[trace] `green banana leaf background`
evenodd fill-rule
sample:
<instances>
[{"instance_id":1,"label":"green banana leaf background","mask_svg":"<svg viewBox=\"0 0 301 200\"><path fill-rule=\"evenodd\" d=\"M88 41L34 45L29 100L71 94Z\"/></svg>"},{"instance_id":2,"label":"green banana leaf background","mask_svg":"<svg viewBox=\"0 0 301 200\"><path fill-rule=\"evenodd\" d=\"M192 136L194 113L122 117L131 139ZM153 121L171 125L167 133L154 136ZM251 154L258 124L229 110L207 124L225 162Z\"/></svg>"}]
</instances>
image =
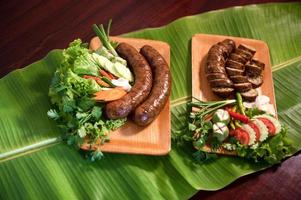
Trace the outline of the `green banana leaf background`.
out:
<instances>
[{"instance_id":1,"label":"green banana leaf background","mask_svg":"<svg viewBox=\"0 0 301 200\"><path fill-rule=\"evenodd\" d=\"M59 64L62 58L61 50L53 50L45 58L22 69L14 71L0 80L0 193L0 199L187 199L199 190L216 190L221 189L240 177L263 169L269 166L257 164L238 158L230 157L220 157L216 161L201 165L194 162L192 157L193 149L190 145L180 147L173 143L170 155L157 157L153 156L112 154L106 153L105 158L100 161L92 163L85 160L77 151L60 141L61 134L52 120L48 119L46 113L50 106L48 95L48 87L54 71ZM171 45L171 67L173 78L173 85L171 98L172 112L172 131L180 129L185 123L186 104L191 98L191 38L193 34L198 33L218 34L259 39L267 42L270 50L278 111L280 120L289 127L289 136L292 140L295 152L301 149L301 93L299 88L301 81L301 3L290 3L288 4L275 4L255 5L226 9L183 18L163 27L152 29L147 29L125 34L124 37L145 38L164 41Z\"/></svg>"}]
</instances>

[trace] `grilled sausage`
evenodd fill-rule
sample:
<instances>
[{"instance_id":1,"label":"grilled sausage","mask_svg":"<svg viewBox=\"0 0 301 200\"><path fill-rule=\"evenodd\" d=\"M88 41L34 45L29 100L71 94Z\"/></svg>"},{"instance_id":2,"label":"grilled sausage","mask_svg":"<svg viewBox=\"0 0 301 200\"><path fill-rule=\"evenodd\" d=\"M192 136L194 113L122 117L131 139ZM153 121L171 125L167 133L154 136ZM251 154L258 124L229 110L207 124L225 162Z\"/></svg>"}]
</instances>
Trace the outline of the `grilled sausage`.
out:
<instances>
[{"instance_id":1,"label":"grilled sausage","mask_svg":"<svg viewBox=\"0 0 301 200\"><path fill-rule=\"evenodd\" d=\"M256 52L255 48L242 44L240 44L236 49L234 41L229 39L225 39L225 40L214 45L209 49L207 61L205 71L207 78L213 92L221 97L227 97L235 91L241 92L244 99L248 101L254 100L258 94L258 93L254 88L260 87L263 82L263 77L264 63L252 58Z\"/></svg>"},{"instance_id":2,"label":"grilled sausage","mask_svg":"<svg viewBox=\"0 0 301 200\"><path fill-rule=\"evenodd\" d=\"M244 44L240 44L238 47L238 49L241 49L250 53L250 55L251 53L253 57L256 52L256 49L250 46L248 46Z\"/></svg>"},{"instance_id":3,"label":"grilled sausage","mask_svg":"<svg viewBox=\"0 0 301 200\"><path fill-rule=\"evenodd\" d=\"M259 63L262 67L262 63L256 60L253 62L252 58L256 52L256 50L252 47L246 45L240 44L236 50L235 51L235 52L230 54L230 59L227 60L226 65L227 72L231 81L234 82L234 88L236 91L244 93L243 97L246 99L251 100L252 98L256 98L257 94L256 92L248 92L252 90L252 88L259 87L262 83L260 78L250 77L249 74L256 74L253 76L259 76L260 72L262 71L260 67L254 66Z\"/></svg>"},{"instance_id":4,"label":"grilled sausage","mask_svg":"<svg viewBox=\"0 0 301 200\"><path fill-rule=\"evenodd\" d=\"M120 43L116 49L117 53L128 62L129 66L134 74L135 82L130 92L128 93L120 99L111 102L106 105L106 114L108 118L112 119L116 119L125 117L137 107L141 103L146 99L150 92L152 85L152 74L150 66L144 58L135 48L130 45L126 43Z\"/></svg>"},{"instance_id":5,"label":"grilled sausage","mask_svg":"<svg viewBox=\"0 0 301 200\"><path fill-rule=\"evenodd\" d=\"M234 90L232 89L233 87L232 81L229 79L225 67L226 61L231 53L235 48L235 43L234 41L229 39L225 39L225 40L214 45L209 49L206 66L205 70L206 76L207 74L207 79L210 83L213 92L219 96L224 97L231 94ZM227 89L222 89L224 88L229 88Z\"/></svg>"},{"instance_id":6,"label":"grilled sausage","mask_svg":"<svg viewBox=\"0 0 301 200\"><path fill-rule=\"evenodd\" d=\"M146 45L141 48L140 52L145 58L151 67L153 75L153 85L149 97L139 106L135 109L133 119L136 124L143 126L150 124L159 114L164 107L169 98L171 87L171 76L170 71L168 65L162 56L152 47L148 45Z\"/></svg>"},{"instance_id":7,"label":"grilled sausage","mask_svg":"<svg viewBox=\"0 0 301 200\"><path fill-rule=\"evenodd\" d=\"M241 93L243 99L247 101L250 101L251 102L255 100L258 95L258 94L257 90L253 89L250 90L246 92Z\"/></svg>"},{"instance_id":8,"label":"grilled sausage","mask_svg":"<svg viewBox=\"0 0 301 200\"><path fill-rule=\"evenodd\" d=\"M245 73L249 82L252 84L253 88L257 88L261 86L263 82L263 71L265 67L265 64L255 59L253 59L246 64L246 69Z\"/></svg>"}]
</instances>

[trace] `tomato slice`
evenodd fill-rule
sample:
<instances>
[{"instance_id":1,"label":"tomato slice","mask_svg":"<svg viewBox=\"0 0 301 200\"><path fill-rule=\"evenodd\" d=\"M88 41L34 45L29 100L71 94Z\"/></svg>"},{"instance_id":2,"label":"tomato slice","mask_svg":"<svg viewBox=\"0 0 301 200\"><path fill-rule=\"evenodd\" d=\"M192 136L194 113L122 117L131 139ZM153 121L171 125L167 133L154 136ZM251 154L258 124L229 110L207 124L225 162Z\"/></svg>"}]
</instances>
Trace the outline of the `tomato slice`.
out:
<instances>
[{"instance_id":1,"label":"tomato slice","mask_svg":"<svg viewBox=\"0 0 301 200\"><path fill-rule=\"evenodd\" d=\"M262 121L267 128L268 129L269 135L275 135L276 131L276 127L275 126L269 119L261 117L262 118L257 118Z\"/></svg>"},{"instance_id":2,"label":"tomato slice","mask_svg":"<svg viewBox=\"0 0 301 200\"><path fill-rule=\"evenodd\" d=\"M241 128L237 128L236 130L235 128L235 134L234 136L238 142L239 140L239 142L244 145L248 145L250 140L250 137L247 131L246 131Z\"/></svg>"},{"instance_id":3,"label":"tomato slice","mask_svg":"<svg viewBox=\"0 0 301 200\"><path fill-rule=\"evenodd\" d=\"M234 136L235 134L235 130L231 129L229 133L230 136Z\"/></svg>"},{"instance_id":4,"label":"tomato slice","mask_svg":"<svg viewBox=\"0 0 301 200\"><path fill-rule=\"evenodd\" d=\"M254 122L249 122L248 124L255 132L256 137L256 141L259 141L260 137L260 131L256 124L252 123Z\"/></svg>"}]
</instances>

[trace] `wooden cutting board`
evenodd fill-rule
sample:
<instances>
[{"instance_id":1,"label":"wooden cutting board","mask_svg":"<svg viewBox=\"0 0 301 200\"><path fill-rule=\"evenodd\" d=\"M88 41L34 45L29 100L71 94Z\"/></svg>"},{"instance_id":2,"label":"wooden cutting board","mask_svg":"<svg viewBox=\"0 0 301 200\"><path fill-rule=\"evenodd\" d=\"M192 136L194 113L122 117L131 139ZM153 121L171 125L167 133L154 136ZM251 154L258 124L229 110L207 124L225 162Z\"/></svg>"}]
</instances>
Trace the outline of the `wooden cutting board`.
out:
<instances>
[{"instance_id":1,"label":"wooden cutting board","mask_svg":"<svg viewBox=\"0 0 301 200\"><path fill-rule=\"evenodd\" d=\"M158 155L164 155L168 154L171 148L171 125L170 104L169 100L166 105L157 118L149 125L145 127L136 126L129 118L125 125L110 134L110 142L103 144L105 145L100 146L100 150L104 152L124 153L133 154ZM158 41L149 40L141 39L125 38L117 37L111 37L111 40L119 42L125 42L135 47L139 51L141 47L147 44L151 46L157 50L165 59L170 66L170 48L168 44L164 42ZM101 44L99 38L95 37L90 41L90 49L97 49ZM83 149L88 149L89 145L84 143ZM96 149L96 145L92 148Z\"/></svg>"},{"instance_id":2,"label":"wooden cutting board","mask_svg":"<svg viewBox=\"0 0 301 200\"><path fill-rule=\"evenodd\" d=\"M272 70L271 66L270 59L269 49L267 45L264 41L237 37L218 35L201 34L197 34L192 37L192 96L197 98L203 101L220 100L222 99L220 98L213 93L209 84L206 77L205 70L205 66L208 52L211 46L223 40L228 38L234 40L237 46L240 44L245 44L249 46L254 47L256 50L254 57L259 60L265 64L265 68L263 74L264 83L260 87L256 89L260 95L267 95L270 99L270 103L274 105L275 111L277 117L277 111L272 74Z\"/></svg>"}]
</instances>

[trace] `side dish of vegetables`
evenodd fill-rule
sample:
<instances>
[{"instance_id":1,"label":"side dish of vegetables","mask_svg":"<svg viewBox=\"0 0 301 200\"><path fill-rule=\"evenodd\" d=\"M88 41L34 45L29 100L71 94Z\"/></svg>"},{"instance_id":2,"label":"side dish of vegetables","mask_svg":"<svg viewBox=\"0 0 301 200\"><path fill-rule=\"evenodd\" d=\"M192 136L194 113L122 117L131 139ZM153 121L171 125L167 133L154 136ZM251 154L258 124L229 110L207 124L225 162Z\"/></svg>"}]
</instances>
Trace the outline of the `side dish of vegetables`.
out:
<instances>
[{"instance_id":1,"label":"side dish of vegetables","mask_svg":"<svg viewBox=\"0 0 301 200\"><path fill-rule=\"evenodd\" d=\"M65 139L69 145L75 145L78 149L85 141L92 145L98 142L103 143L109 140L109 132L118 128L126 122L126 118L118 119L109 119L105 118L103 110L105 102L117 99L125 95L127 91L131 90L131 84L133 81L133 75L127 66L127 62L116 54L113 46L115 43L110 42L108 37L110 22L106 33L103 26L94 25L93 28L97 35L99 35L103 45L95 51L88 49L88 45L83 43L79 38L70 43L68 48L63 51L63 61L59 67L58 65L50 86L49 94L53 108L48 111L48 116L56 121L62 130L66 135ZM92 160L101 158L102 153L99 150L95 151L91 151L91 158Z\"/></svg>"},{"instance_id":2,"label":"side dish of vegetables","mask_svg":"<svg viewBox=\"0 0 301 200\"><path fill-rule=\"evenodd\" d=\"M257 97L254 103L247 103L243 102L240 93L236 93L236 99L219 101L204 102L197 100L188 104L194 110L190 113L188 126L188 130L181 137L183 140L192 142L197 151L194 155L198 161L202 161L214 157L213 154L222 154L243 157L258 162L262 161L270 164L274 164L278 163L291 153L291 143L287 137L287 128L281 125L275 115L275 111L270 103L268 97L261 95Z\"/></svg>"}]
</instances>

